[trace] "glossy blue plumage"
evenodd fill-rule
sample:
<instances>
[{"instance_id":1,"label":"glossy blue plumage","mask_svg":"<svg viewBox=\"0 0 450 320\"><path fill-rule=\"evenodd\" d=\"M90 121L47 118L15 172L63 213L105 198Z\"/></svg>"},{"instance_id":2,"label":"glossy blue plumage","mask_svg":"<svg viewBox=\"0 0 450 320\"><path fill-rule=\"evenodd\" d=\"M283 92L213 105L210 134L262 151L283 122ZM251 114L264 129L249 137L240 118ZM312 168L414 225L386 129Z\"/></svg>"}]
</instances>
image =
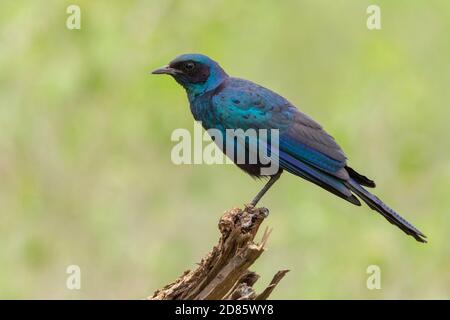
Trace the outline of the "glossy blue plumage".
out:
<instances>
[{"instance_id":1,"label":"glossy blue plumage","mask_svg":"<svg viewBox=\"0 0 450 320\"><path fill-rule=\"evenodd\" d=\"M197 95L190 98L191 110L196 120L201 121L205 129L215 128L220 129L278 129L280 133L280 167L292 173L328 186L345 198L350 198L352 194L342 181L333 176L348 178L347 173L343 169L346 164L346 159L343 153L332 137L325 133L317 123L300 112L287 100L270 90L246 80L230 77L226 78L206 94Z\"/></svg>"},{"instance_id":2,"label":"glossy blue plumage","mask_svg":"<svg viewBox=\"0 0 450 320\"><path fill-rule=\"evenodd\" d=\"M155 73L169 73L186 89L192 114L197 121L201 121L205 129L218 129L222 131L226 140L225 129L279 129L279 160L280 168L314 183L353 204L361 205L356 195L372 208L380 213L389 221L420 242L425 242L424 235L376 197L366 190L362 186L375 187L374 182L347 166L347 158L338 144L318 123L300 111L290 102L275 92L249 81L228 76L218 64L207 56L196 54L178 56L166 69L158 69ZM237 165L253 176L259 176L260 164L252 165ZM234 147L247 150L246 145L238 145ZM247 141L256 145L258 141Z\"/></svg>"}]
</instances>

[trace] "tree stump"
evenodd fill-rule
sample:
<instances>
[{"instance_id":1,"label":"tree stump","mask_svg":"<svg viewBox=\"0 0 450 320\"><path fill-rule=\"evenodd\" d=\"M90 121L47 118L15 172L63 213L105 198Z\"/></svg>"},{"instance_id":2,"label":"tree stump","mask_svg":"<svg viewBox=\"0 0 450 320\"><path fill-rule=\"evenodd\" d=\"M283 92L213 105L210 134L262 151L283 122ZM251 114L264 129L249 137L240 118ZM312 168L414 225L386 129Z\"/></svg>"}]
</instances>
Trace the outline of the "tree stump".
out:
<instances>
[{"instance_id":1,"label":"tree stump","mask_svg":"<svg viewBox=\"0 0 450 320\"><path fill-rule=\"evenodd\" d=\"M265 246L271 231L266 228L259 243L255 243L254 239L262 222L268 215L269 211L265 208L255 208L247 206L243 209L235 208L225 212L221 218L218 225L221 235L218 243L201 261L195 270L187 270L174 282L157 291L146 299L153 300L266 300L279 282L289 270L282 270L277 272L265 290L258 295L253 288L254 283L259 279L259 275L248 269L260 256L265 250Z\"/></svg>"}]
</instances>

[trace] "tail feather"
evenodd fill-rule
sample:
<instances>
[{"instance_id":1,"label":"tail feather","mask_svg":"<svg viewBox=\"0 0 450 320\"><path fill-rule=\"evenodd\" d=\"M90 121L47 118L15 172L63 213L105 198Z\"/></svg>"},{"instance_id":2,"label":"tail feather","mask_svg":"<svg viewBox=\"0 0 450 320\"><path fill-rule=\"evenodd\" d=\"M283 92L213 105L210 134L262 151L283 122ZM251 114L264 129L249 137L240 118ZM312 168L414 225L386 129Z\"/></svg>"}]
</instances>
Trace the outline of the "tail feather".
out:
<instances>
[{"instance_id":1,"label":"tail feather","mask_svg":"<svg viewBox=\"0 0 450 320\"><path fill-rule=\"evenodd\" d=\"M398 214L392 209L382 202L379 198L372 194L357 183L354 179L350 179L346 184L352 191L366 203L369 207L378 212L386 219L391 223L395 225L408 235L410 235L415 238L419 242L425 243L428 241L425 240L426 236L411 224Z\"/></svg>"},{"instance_id":2,"label":"tail feather","mask_svg":"<svg viewBox=\"0 0 450 320\"><path fill-rule=\"evenodd\" d=\"M359 173L350 167L348 166L345 167L350 177L354 179L357 183L363 186L374 188L376 187L376 185L374 181Z\"/></svg>"}]
</instances>

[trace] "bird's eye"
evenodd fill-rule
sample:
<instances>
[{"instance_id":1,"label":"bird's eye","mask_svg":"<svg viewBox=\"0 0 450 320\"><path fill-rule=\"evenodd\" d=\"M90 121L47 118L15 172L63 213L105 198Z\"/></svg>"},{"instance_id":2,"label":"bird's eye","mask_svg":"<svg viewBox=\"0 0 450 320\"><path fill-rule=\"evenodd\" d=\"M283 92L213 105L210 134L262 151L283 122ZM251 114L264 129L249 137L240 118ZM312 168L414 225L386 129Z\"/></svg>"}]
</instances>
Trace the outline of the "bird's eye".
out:
<instances>
[{"instance_id":1,"label":"bird's eye","mask_svg":"<svg viewBox=\"0 0 450 320\"><path fill-rule=\"evenodd\" d=\"M188 70L193 70L195 66L196 65L192 62L187 62L185 65L185 69Z\"/></svg>"}]
</instances>

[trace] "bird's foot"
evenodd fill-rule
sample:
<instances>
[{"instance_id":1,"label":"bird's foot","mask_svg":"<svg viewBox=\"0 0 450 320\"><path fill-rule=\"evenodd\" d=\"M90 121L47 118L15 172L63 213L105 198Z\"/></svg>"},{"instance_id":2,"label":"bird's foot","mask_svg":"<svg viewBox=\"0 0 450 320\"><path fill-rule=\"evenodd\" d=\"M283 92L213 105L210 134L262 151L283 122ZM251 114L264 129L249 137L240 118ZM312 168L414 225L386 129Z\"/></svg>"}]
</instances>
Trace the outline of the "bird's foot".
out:
<instances>
[{"instance_id":1,"label":"bird's foot","mask_svg":"<svg viewBox=\"0 0 450 320\"><path fill-rule=\"evenodd\" d=\"M251 211L255 209L255 203L254 205L252 201L251 203L244 204L244 206L246 211Z\"/></svg>"},{"instance_id":2,"label":"bird's foot","mask_svg":"<svg viewBox=\"0 0 450 320\"><path fill-rule=\"evenodd\" d=\"M267 208L263 207L256 208L256 207L254 204L250 203L246 204L244 204L245 209L243 210L249 213L256 213L254 212L258 211L258 214L262 214L266 219L269 214L269 210Z\"/></svg>"}]
</instances>

